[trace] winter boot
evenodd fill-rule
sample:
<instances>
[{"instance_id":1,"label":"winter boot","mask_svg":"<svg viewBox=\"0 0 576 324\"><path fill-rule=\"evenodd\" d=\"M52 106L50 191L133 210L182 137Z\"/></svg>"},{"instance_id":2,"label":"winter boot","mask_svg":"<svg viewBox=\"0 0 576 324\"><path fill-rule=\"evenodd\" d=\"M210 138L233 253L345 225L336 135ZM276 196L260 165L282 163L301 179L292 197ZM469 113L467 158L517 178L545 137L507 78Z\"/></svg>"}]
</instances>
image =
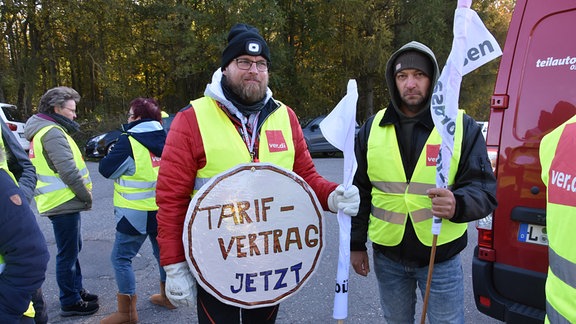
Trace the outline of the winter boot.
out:
<instances>
[{"instance_id":1,"label":"winter boot","mask_svg":"<svg viewBox=\"0 0 576 324\"><path fill-rule=\"evenodd\" d=\"M129 295L117 293L117 297L118 307L118 311L108 316L100 321L100 324L134 324L138 322L138 316L136 308L137 295Z\"/></svg>"},{"instance_id":2,"label":"winter boot","mask_svg":"<svg viewBox=\"0 0 576 324\"><path fill-rule=\"evenodd\" d=\"M175 309L177 308L169 301L170 300L166 297L165 288L165 282L160 282L160 294L153 294L149 299L151 303L164 307L170 310Z\"/></svg>"}]
</instances>

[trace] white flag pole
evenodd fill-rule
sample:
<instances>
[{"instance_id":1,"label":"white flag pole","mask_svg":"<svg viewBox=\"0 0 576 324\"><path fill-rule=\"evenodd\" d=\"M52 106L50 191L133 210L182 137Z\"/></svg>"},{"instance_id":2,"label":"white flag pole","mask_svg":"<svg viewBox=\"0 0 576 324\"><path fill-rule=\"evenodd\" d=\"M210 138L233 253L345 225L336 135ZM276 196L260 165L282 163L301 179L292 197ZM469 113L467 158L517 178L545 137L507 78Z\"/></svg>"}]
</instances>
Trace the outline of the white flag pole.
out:
<instances>
[{"instance_id":1,"label":"white flag pole","mask_svg":"<svg viewBox=\"0 0 576 324\"><path fill-rule=\"evenodd\" d=\"M452 155L454 140L454 136L458 106L459 90L462 77L462 68L464 64L464 60L468 19L467 17L470 10L471 0L459 0L457 9L455 13L453 30L454 36L451 51L434 90L434 96L441 95L446 105L442 107L444 111L439 114L435 109L435 107L431 107L431 112L436 129L439 131L442 138L442 142L437 160L437 169L436 184L438 188L447 188L448 174L450 167L450 162ZM442 222L441 218L433 216L432 229L433 238L430 256L426 287L420 324L425 324L427 308L434 265L438 236L441 230ZM447 118L442 123L440 114ZM448 127L452 127L452 131L448 131Z\"/></svg>"},{"instance_id":2,"label":"white flag pole","mask_svg":"<svg viewBox=\"0 0 576 324\"><path fill-rule=\"evenodd\" d=\"M321 122L320 127L325 138L334 146L343 152L344 159L343 178L343 184L346 189L351 186L357 166L354 150L354 142L356 123L356 105L358 97L356 80L349 80L347 88L347 93L344 97L327 117ZM338 265L335 289L333 316L340 324L347 317L348 301L348 285L350 258L350 240L351 218L340 210L337 215L339 226L339 254Z\"/></svg>"}]
</instances>

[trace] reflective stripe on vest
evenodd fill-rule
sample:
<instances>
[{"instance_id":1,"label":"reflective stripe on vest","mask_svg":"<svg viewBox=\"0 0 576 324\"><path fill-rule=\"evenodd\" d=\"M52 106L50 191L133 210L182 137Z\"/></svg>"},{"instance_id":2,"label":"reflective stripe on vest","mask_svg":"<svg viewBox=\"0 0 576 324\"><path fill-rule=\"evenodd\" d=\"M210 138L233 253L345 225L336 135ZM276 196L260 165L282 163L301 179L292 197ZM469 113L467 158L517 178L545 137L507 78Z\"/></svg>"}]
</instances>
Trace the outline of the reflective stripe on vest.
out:
<instances>
[{"instance_id":1,"label":"reflective stripe on vest","mask_svg":"<svg viewBox=\"0 0 576 324\"><path fill-rule=\"evenodd\" d=\"M431 232L432 219L431 202L425 191L436 187L436 160L441 142L440 135L434 127L419 157L410 184L406 179L405 173L399 149L394 125L379 126L375 121L371 128L367 145L368 175L372 183L372 208L368 233L371 241L384 246L394 246L400 243L404 234L407 216L411 218L418 239L426 246L431 246L433 236ZM448 183L451 188L459 164L463 134L463 111L458 112L454 150L451 162ZM444 220L438 240L439 245L450 242L460 237L466 231L467 223L459 224ZM373 120L379 120L383 117L385 110L380 110Z\"/></svg>"},{"instance_id":2,"label":"reflective stripe on vest","mask_svg":"<svg viewBox=\"0 0 576 324\"><path fill-rule=\"evenodd\" d=\"M555 323L576 323L576 251L574 247L576 240L574 233L576 226L576 166L574 162L573 153L576 143L576 115L568 121L545 136L541 141L539 154L542 167L542 179L547 188L546 223L546 229L549 245L549 266L545 289L546 295L546 322Z\"/></svg>"},{"instance_id":3,"label":"reflective stripe on vest","mask_svg":"<svg viewBox=\"0 0 576 324\"><path fill-rule=\"evenodd\" d=\"M250 153L245 143L239 134L235 126L226 113L217 105L216 101L208 97L204 97L191 102L197 117L199 129L201 134L206 157L206 165L197 171L194 193L198 190L213 177L239 164L251 162ZM261 126L259 133L259 161L268 162L292 171L294 162L295 152L289 115L287 108L284 104L280 103L280 107L270 114Z\"/></svg>"},{"instance_id":4,"label":"reflective stripe on vest","mask_svg":"<svg viewBox=\"0 0 576 324\"><path fill-rule=\"evenodd\" d=\"M61 127L55 125L51 125L43 128L35 135L31 142L29 154L31 161L36 168L36 172L38 176L38 180L35 192L35 199L38 210L40 214L48 211L74 198L75 194L61 179L58 173L53 171L44 157L42 139L47 132L53 128L58 128L64 135L72 152L76 167L81 175L88 189L92 189L92 184L87 167L83 159L82 154L75 142Z\"/></svg>"},{"instance_id":5,"label":"reflective stripe on vest","mask_svg":"<svg viewBox=\"0 0 576 324\"><path fill-rule=\"evenodd\" d=\"M151 153L147 148L131 136L127 135L133 152L135 165L135 171L134 175L123 175L117 179L114 184L114 206L119 207L145 211L151 211L158 210L155 199L155 191L159 168L160 158Z\"/></svg>"},{"instance_id":6,"label":"reflective stripe on vest","mask_svg":"<svg viewBox=\"0 0 576 324\"><path fill-rule=\"evenodd\" d=\"M568 261L557 254L550 247L549 252L549 261L550 263L545 287L546 295L546 319L551 323L576 323L576 263ZM550 239L550 235L547 237Z\"/></svg>"}]
</instances>

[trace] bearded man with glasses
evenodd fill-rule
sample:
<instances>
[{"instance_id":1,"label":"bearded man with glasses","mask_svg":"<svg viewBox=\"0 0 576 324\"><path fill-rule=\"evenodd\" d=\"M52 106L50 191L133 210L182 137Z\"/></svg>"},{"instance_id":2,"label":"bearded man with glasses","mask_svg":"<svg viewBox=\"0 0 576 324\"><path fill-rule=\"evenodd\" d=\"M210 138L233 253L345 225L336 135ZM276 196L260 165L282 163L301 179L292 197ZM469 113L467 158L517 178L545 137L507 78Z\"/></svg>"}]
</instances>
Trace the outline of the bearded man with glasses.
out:
<instances>
[{"instance_id":1,"label":"bearded man with glasses","mask_svg":"<svg viewBox=\"0 0 576 324\"><path fill-rule=\"evenodd\" d=\"M222 54L221 66L214 74L202 98L193 101L176 115L167 138L162 157L157 186L156 196L158 207L158 240L160 247L160 262L166 271L166 295L174 305L189 306L196 304L199 323L275 323L279 305L267 306L247 309L225 304L201 287L197 286L197 301L194 279L187 264L182 237L185 219L192 195L203 185L203 181L243 163L256 162L274 162L294 172L303 178L315 192L324 210L336 213L339 208L351 216L356 214L359 202L358 189L353 186L347 190L325 179L318 174L306 145L297 116L292 109L272 97L272 92L268 87L270 60L270 50L265 40L253 26L238 24L231 28L228 37L228 44ZM217 269L217 271L232 271L228 269Z\"/></svg>"}]
</instances>

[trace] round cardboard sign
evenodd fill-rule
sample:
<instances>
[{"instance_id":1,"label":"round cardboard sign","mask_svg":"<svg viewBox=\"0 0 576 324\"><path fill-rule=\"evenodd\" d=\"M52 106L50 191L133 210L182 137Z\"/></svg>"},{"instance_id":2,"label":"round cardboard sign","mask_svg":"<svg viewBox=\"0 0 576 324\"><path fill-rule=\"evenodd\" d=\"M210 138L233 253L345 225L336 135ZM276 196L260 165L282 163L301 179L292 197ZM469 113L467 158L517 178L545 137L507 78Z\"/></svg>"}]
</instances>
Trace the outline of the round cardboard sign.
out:
<instances>
[{"instance_id":1,"label":"round cardboard sign","mask_svg":"<svg viewBox=\"0 0 576 324\"><path fill-rule=\"evenodd\" d=\"M274 305L295 293L308 281L319 263L324 243L323 211L313 190L304 180L293 172L267 163L251 163L240 165L214 177L195 194L189 206L184 226L183 237L187 262L197 281L203 288L224 303L244 308L255 308Z\"/></svg>"}]
</instances>

